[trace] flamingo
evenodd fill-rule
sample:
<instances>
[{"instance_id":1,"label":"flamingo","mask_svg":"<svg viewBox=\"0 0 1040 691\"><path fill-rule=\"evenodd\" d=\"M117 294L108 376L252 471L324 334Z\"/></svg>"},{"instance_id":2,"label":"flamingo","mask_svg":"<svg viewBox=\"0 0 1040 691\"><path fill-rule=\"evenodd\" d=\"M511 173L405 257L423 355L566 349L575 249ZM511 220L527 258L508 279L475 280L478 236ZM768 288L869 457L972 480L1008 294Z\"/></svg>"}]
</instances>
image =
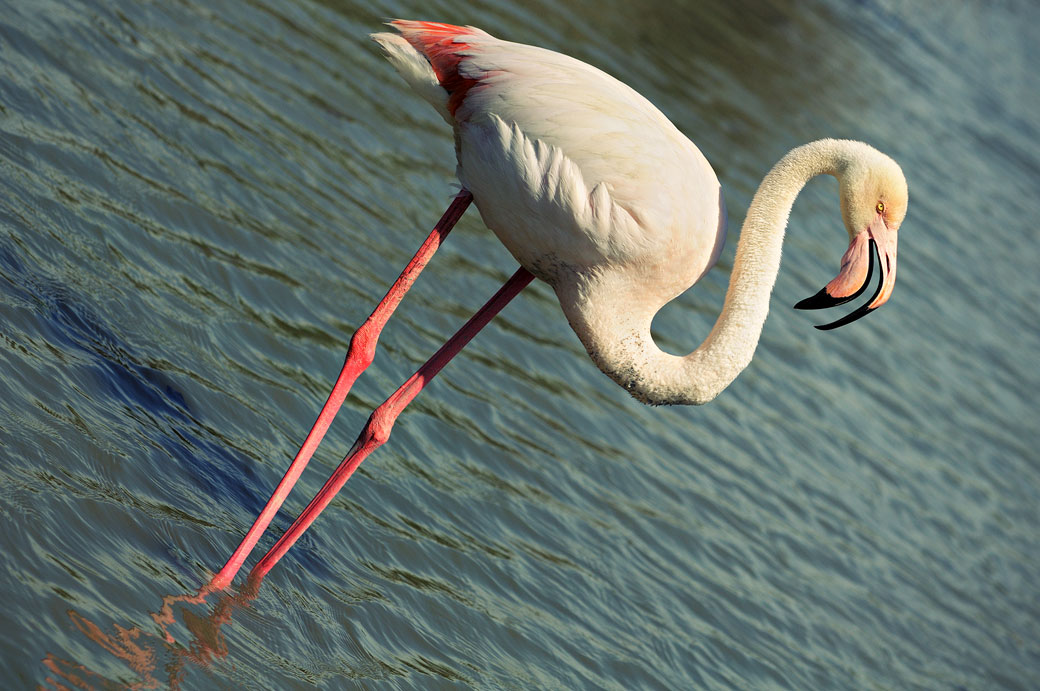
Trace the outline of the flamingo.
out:
<instances>
[{"instance_id":1,"label":"flamingo","mask_svg":"<svg viewBox=\"0 0 1040 691\"><path fill-rule=\"evenodd\" d=\"M707 404L751 362L767 315L789 213L800 190L814 176L826 173L839 179L842 216L850 241L836 278L795 308L818 309L846 303L866 291L876 264L881 275L874 295L847 316L816 328L829 329L847 324L882 306L891 296L896 276L897 231L907 210L908 190L901 168L889 157L861 142L825 138L791 150L768 172L754 196L743 225L722 312L705 340L685 357L660 351L651 337L651 320L661 307L691 286L715 264L725 240L726 215L719 181L703 154L658 109L633 89L592 66L554 51L501 40L475 27L399 19L388 24L398 32L372 34L393 67L454 129L459 177L463 188L390 291L352 338L346 361L326 404L285 476L237 549L208 587L228 586L311 457L355 379L372 360L382 326L471 201L482 218L521 265L512 277L445 345L374 412L345 459L298 518L254 568L249 581L257 584L319 515L365 457L386 441L399 413L460 349L535 277L551 285L570 324L597 367L638 400L649 405Z\"/></svg>"}]
</instances>

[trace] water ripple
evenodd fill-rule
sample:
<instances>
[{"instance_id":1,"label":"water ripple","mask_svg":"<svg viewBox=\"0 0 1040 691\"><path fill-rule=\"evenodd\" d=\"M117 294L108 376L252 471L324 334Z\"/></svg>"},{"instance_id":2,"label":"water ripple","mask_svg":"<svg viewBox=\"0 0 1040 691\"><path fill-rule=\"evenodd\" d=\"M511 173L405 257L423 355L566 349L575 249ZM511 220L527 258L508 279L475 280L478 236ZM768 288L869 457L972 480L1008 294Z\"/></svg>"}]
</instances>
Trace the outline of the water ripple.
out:
<instances>
[{"instance_id":1,"label":"water ripple","mask_svg":"<svg viewBox=\"0 0 1040 691\"><path fill-rule=\"evenodd\" d=\"M359 4L241 0L155 4L39 1L7 4L0 25L0 333L0 512L5 516L0 653L13 678L50 686L308 687L312 686L633 688L1028 688L1040 665L1036 587L1040 511L1034 393L1040 385L1035 242L1040 145L1031 27L1040 17L1028 1L986 8L939 6L911 13L897 4L742 0L693 10L671 3L447 5L436 19L474 23L505 37L560 49L597 64L643 91L696 140L723 179L735 231L763 172L790 146L824 135L863 138L892 154L906 170L913 200L902 234L900 286L889 307L831 338L814 333L808 318L785 307L818 287L842 249L832 180L810 184L796 206L773 307L756 360L713 405L691 410L644 409L594 369L546 286L532 286L444 370L400 420L390 443L370 460L258 591L189 597L228 554L276 482L325 396L353 333L457 190L450 133L368 44L383 11ZM508 277L514 262L473 214L462 221L382 336L379 353L261 547L270 546L348 447L368 414ZM711 274L657 317L654 337L670 352L687 352L708 332L726 292L733 241Z\"/></svg>"}]
</instances>

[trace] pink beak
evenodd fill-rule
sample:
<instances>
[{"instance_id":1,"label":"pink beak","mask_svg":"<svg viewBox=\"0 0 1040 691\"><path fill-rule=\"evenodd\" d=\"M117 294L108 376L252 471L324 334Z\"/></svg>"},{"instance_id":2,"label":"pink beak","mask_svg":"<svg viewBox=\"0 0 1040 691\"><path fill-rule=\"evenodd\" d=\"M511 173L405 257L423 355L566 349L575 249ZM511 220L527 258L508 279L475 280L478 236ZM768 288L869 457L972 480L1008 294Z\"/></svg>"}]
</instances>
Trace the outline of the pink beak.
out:
<instances>
[{"instance_id":1,"label":"pink beak","mask_svg":"<svg viewBox=\"0 0 1040 691\"><path fill-rule=\"evenodd\" d=\"M877 291L866 304L837 321L815 327L822 330L834 329L857 320L887 302L894 288L896 273L897 237L894 231L889 229L879 213L868 228L854 236L842 258L839 274L818 293L796 304L795 309L820 309L839 305L854 299L865 291L873 272L875 250L878 257L881 275Z\"/></svg>"}]
</instances>

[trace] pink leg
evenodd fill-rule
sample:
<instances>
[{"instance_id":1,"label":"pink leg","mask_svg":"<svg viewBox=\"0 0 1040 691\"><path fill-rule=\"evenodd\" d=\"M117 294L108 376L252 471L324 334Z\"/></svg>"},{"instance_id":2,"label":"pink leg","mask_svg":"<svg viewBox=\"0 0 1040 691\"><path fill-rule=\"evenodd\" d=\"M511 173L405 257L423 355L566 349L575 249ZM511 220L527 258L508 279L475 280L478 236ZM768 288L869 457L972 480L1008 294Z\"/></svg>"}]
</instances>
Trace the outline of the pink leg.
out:
<instances>
[{"instance_id":1,"label":"pink leg","mask_svg":"<svg viewBox=\"0 0 1040 691\"><path fill-rule=\"evenodd\" d=\"M474 197L464 189L454 200L423 244L374 311L352 337L345 363L327 400L299 451L269 500L240 544L225 565L206 587L211 590L220 589L228 586L297 481L326 432L354 382L373 360L380 333L402 299L450 231L468 207Z\"/></svg>"},{"instance_id":2,"label":"pink leg","mask_svg":"<svg viewBox=\"0 0 1040 691\"><path fill-rule=\"evenodd\" d=\"M513 298L535 278L522 266L483 307L393 394L372 413L364 429L343 461L315 497L286 532L254 568L249 577L250 584L254 587L285 554L330 502L365 458L373 451L387 441L397 417L433 377Z\"/></svg>"}]
</instances>

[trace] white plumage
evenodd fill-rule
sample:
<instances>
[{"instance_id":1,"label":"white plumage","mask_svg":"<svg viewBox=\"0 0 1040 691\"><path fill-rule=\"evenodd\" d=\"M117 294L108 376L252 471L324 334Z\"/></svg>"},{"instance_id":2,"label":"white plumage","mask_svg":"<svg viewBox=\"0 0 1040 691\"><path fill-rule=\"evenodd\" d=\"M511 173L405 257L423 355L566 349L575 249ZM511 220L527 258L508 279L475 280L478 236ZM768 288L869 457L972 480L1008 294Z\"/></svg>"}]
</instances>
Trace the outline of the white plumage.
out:
<instances>
[{"instance_id":1,"label":"white plumage","mask_svg":"<svg viewBox=\"0 0 1040 691\"><path fill-rule=\"evenodd\" d=\"M825 173L839 178L842 214L850 240L838 277L798 307L813 309L846 302L865 290L877 256L881 277L878 290L866 305L823 329L851 322L887 301L894 285L898 228L906 213L907 189L901 170L890 158L857 141L820 140L791 151L763 179L745 219L722 312L705 341L685 357L665 353L654 344L649 327L657 310L700 278L716 261L725 238L725 212L718 180L702 154L645 98L600 70L558 53L497 39L478 29L426 22L394 21L399 34L374 35L399 74L455 129L459 179L469 193L459 195L380 304L352 338L348 357L325 406L278 487L234 553L207 587L220 589L230 583L304 469L356 377L371 363L380 330L448 231L473 199L483 218L523 267L423 366L375 410L347 456L313 500L253 570L251 579L262 579L323 510L366 456L386 441L400 411L480 329L536 276L553 286L568 321L599 368L638 399L649 404L699 404L712 400L749 364L767 315L788 216L801 187L813 176Z\"/></svg>"},{"instance_id":2,"label":"white plumage","mask_svg":"<svg viewBox=\"0 0 1040 691\"><path fill-rule=\"evenodd\" d=\"M500 40L478 29L426 22L395 21L390 24L401 33L373 35L397 70L455 129L459 181L471 192L484 221L525 268L554 287L570 323L600 369L646 403L702 403L716 396L751 361L767 312L788 214L799 190L811 176L827 172L841 179L843 212L850 239L866 231L872 242L852 242L840 275L807 307L831 306L862 290L872 244L882 253L882 289L863 314L885 302L895 280L895 232L906 211L906 185L899 167L888 157L859 142L823 140L792 151L763 181L746 219L723 313L705 342L685 358L660 352L649 334L653 315L714 265L725 239L725 213L719 182L704 156L662 113L636 91L594 67L552 51Z\"/></svg>"}]
</instances>

